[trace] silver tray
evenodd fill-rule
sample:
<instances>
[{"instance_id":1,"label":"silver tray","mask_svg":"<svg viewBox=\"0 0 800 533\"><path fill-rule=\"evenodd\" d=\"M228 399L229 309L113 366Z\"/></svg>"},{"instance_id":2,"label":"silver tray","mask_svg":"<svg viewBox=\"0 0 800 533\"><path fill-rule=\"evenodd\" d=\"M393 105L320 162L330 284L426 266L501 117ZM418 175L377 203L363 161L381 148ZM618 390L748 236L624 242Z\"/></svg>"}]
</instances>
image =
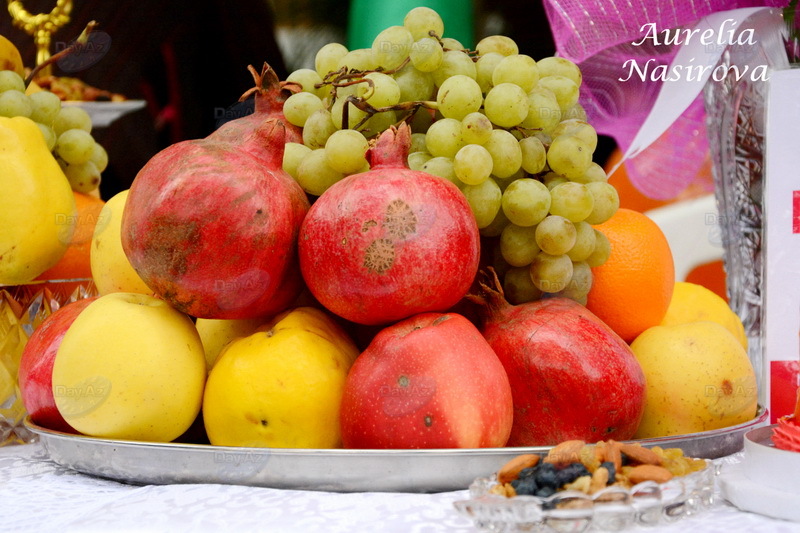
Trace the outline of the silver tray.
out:
<instances>
[{"instance_id":1,"label":"silver tray","mask_svg":"<svg viewBox=\"0 0 800 533\"><path fill-rule=\"evenodd\" d=\"M159 443L112 440L67 434L38 426L27 418L24 425L36 434L52 460L58 464L82 473L134 484L218 483L289 489L346 492L436 492L467 489L474 479L491 474L513 457L525 453L546 454L550 447L515 447L511 448L391 450L247 448L193 444ZM714 459L742 450L744 433L766 423L768 414L762 407L754 419L744 424L722 429L679 436L638 440L642 445L681 448L687 456Z\"/></svg>"}]
</instances>

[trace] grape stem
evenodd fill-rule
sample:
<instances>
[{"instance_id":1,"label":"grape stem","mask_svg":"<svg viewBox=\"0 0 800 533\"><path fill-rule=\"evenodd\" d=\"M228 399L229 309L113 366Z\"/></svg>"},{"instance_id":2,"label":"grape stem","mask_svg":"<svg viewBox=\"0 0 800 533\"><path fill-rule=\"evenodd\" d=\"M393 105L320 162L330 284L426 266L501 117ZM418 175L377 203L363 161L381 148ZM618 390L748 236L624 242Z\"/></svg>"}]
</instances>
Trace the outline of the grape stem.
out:
<instances>
[{"instance_id":1,"label":"grape stem","mask_svg":"<svg viewBox=\"0 0 800 533\"><path fill-rule=\"evenodd\" d=\"M89 35L100 24L95 21L90 21L74 42L63 50L51 56L45 61L35 67L24 81L27 88L35 78L38 73L48 66L53 64L68 56L78 52L87 44Z\"/></svg>"},{"instance_id":2,"label":"grape stem","mask_svg":"<svg viewBox=\"0 0 800 533\"><path fill-rule=\"evenodd\" d=\"M409 111L411 112L396 124L406 121L414 115L420 107L424 107L430 109L438 109L438 104L434 101L418 101L404 102L394 105L376 108L367 102L363 98L350 95L345 98L345 103L342 114L342 129L346 129L349 122L349 108L348 103L365 112L366 116L352 128L356 130L362 126L375 114L387 111Z\"/></svg>"}]
</instances>

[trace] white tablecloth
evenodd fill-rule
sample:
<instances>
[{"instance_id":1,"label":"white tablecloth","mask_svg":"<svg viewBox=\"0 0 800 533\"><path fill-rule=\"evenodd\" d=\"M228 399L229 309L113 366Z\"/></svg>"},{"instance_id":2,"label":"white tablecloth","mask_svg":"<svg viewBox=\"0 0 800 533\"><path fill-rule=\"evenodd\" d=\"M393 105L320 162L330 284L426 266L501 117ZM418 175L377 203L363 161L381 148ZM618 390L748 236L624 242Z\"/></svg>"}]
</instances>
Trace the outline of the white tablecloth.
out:
<instances>
[{"instance_id":1,"label":"white tablecloth","mask_svg":"<svg viewBox=\"0 0 800 533\"><path fill-rule=\"evenodd\" d=\"M51 462L40 444L0 447L0 531L17 533L44 532L210 532L372 532L424 533L433 532L476 533L470 521L456 513L451 502L468 497L467 490L434 494L388 493L360 493L352 494L283 490L214 484L150 486L133 486L80 474ZM718 532L723 533L800 532L800 524L740 511L720 498L713 507L699 515L671 524L640 530L656 533ZM724 460L733 466L742 458L739 453Z\"/></svg>"}]
</instances>

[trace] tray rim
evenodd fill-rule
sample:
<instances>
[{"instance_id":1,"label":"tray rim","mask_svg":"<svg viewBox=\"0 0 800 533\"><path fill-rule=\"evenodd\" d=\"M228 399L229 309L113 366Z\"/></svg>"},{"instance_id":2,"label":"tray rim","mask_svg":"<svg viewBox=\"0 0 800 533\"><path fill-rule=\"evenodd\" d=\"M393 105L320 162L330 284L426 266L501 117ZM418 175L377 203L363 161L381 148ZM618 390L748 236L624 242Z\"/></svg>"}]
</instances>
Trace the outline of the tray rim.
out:
<instances>
[{"instance_id":1,"label":"tray rim","mask_svg":"<svg viewBox=\"0 0 800 533\"><path fill-rule=\"evenodd\" d=\"M466 455L475 454L479 455L490 454L505 455L511 453L545 453L551 449L553 445L541 446L477 448L442 448L396 449L294 448L243 447L188 443L142 441L110 439L62 432L38 425L27 415L24 420L25 427L36 434L54 438L82 441L115 446L125 446L150 447L170 449L191 449L195 451L204 450L226 452L285 454L286 455L331 455L335 456L392 455L424 454L429 455L451 454ZM749 431L755 431L763 426L769 415L769 410L760 405L756 416L749 421L733 426L700 432L671 436L621 441L626 442L638 443L644 446L662 446L681 441L726 435L753 426Z\"/></svg>"},{"instance_id":2,"label":"tray rim","mask_svg":"<svg viewBox=\"0 0 800 533\"><path fill-rule=\"evenodd\" d=\"M170 442L166 443L107 439L60 432L39 426L26 417L24 425L38 437L50 461L75 472L128 484L150 485L212 483L281 489L339 492L392 492L425 493L466 490L476 478L490 474L512 458L525 453L546 454L553 446L526 447L407 449L327 449L239 447ZM740 450L746 430L763 425L768 415L766 409L760 409L756 417L743 424L694 434L633 441L649 446L696 448L700 451L692 456L711 460ZM724 450L725 454L717 454L716 450Z\"/></svg>"}]
</instances>

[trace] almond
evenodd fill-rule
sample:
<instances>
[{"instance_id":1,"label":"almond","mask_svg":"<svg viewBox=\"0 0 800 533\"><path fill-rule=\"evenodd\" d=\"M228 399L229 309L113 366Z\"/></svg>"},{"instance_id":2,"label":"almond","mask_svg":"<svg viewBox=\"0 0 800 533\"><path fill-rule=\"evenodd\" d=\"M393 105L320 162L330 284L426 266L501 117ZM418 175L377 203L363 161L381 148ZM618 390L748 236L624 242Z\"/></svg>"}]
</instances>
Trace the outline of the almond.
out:
<instances>
[{"instance_id":1,"label":"almond","mask_svg":"<svg viewBox=\"0 0 800 533\"><path fill-rule=\"evenodd\" d=\"M646 481L653 481L659 483L663 483L670 480L673 476L668 470L660 466L646 464L633 467L628 474L628 478L633 485Z\"/></svg>"},{"instance_id":2,"label":"almond","mask_svg":"<svg viewBox=\"0 0 800 533\"><path fill-rule=\"evenodd\" d=\"M640 445L624 443L620 447L620 451L626 455L634 463L650 465L656 465L661 466L663 463L662 457L653 451Z\"/></svg>"},{"instance_id":3,"label":"almond","mask_svg":"<svg viewBox=\"0 0 800 533\"><path fill-rule=\"evenodd\" d=\"M621 447L621 443L613 440L609 440L604 448L604 457L603 462L607 461L613 463L615 468L615 472L619 472L622 466Z\"/></svg>"},{"instance_id":4,"label":"almond","mask_svg":"<svg viewBox=\"0 0 800 533\"><path fill-rule=\"evenodd\" d=\"M519 472L526 468L532 467L536 465L541 457L535 454L524 454L515 457L506 463L497 473L497 481L501 484L509 483L518 478Z\"/></svg>"},{"instance_id":5,"label":"almond","mask_svg":"<svg viewBox=\"0 0 800 533\"><path fill-rule=\"evenodd\" d=\"M557 464L567 464L575 462L580 462L580 454L581 450L585 444L585 442L581 440L569 440L558 444L549 451L543 462Z\"/></svg>"}]
</instances>

